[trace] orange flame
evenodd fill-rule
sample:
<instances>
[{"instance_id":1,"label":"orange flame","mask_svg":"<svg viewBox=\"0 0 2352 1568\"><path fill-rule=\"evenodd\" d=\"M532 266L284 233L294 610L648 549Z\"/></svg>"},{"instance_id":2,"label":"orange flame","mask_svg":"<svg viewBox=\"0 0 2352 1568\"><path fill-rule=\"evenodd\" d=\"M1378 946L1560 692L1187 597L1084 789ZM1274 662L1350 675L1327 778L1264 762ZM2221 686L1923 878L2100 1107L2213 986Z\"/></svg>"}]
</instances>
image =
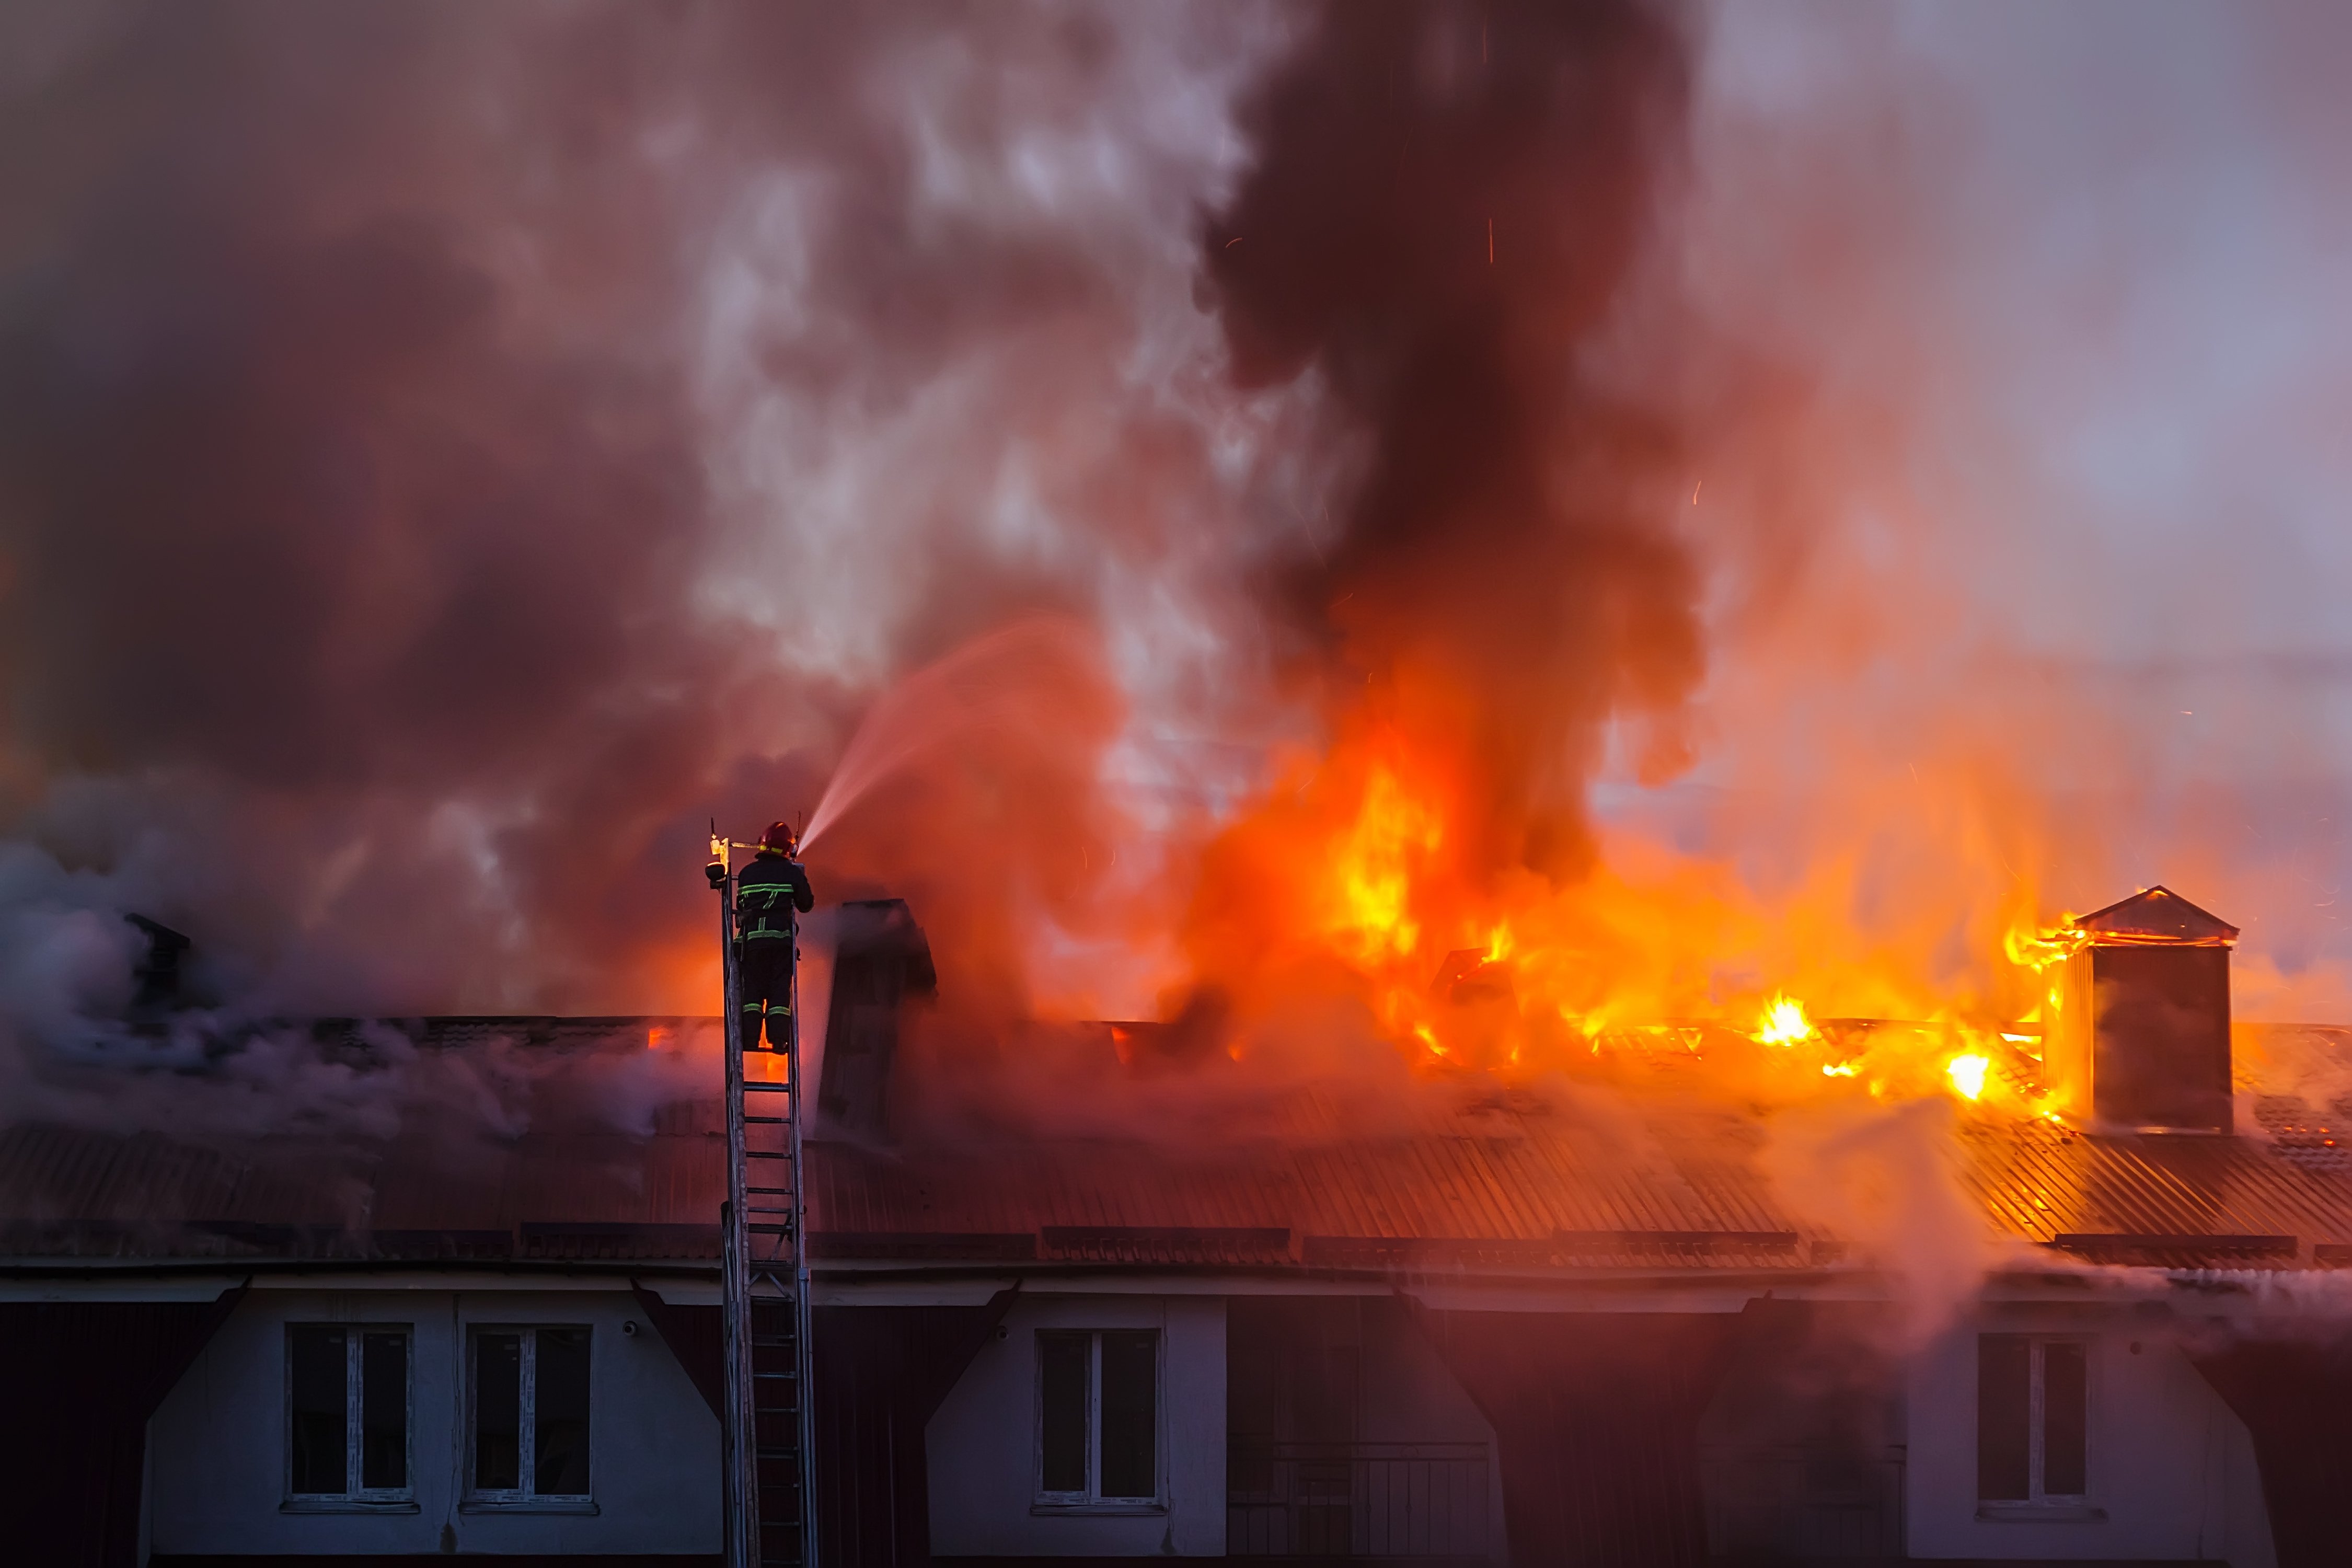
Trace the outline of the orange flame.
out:
<instances>
[{"instance_id":1,"label":"orange flame","mask_svg":"<svg viewBox=\"0 0 2352 1568\"><path fill-rule=\"evenodd\" d=\"M1986 820L1938 821L1922 887L1970 886L1969 967L1952 968L1955 907L1930 895L1889 905L1859 850L1804 866L1789 887L1761 893L1734 863L1681 852L1626 831L1603 831L1591 857L1551 876L1529 868L1513 844L1499 844L1474 767L1441 721L1422 712L1410 726L1382 706L1372 698L1326 753L1297 757L1265 794L1218 832L1206 849L1182 939L1192 972L1219 988L1240 1034L1264 1039L1351 1008L1418 1073L1614 1072L1696 1062L1751 1095L1867 1092L1895 1099L1949 1094L2017 1116L2045 1113L2002 1064L2016 1061L2026 1077L2051 998L2052 968L2080 938L2035 921L2032 892ZM1924 783L1906 766L1900 799L1915 814Z\"/></svg>"},{"instance_id":2,"label":"orange flame","mask_svg":"<svg viewBox=\"0 0 2352 1568\"><path fill-rule=\"evenodd\" d=\"M1409 795L1392 772L1376 766L1366 779L1361 805L1352 827L1335 858L1333 910L1325 928L1359 963L1374 964L1412 954L1419 946L1422 929L1410 910L1413 871L1419 863L1438 849L1443 838L1442 820L1427 804Z\"/></svg>"}]
</instances>

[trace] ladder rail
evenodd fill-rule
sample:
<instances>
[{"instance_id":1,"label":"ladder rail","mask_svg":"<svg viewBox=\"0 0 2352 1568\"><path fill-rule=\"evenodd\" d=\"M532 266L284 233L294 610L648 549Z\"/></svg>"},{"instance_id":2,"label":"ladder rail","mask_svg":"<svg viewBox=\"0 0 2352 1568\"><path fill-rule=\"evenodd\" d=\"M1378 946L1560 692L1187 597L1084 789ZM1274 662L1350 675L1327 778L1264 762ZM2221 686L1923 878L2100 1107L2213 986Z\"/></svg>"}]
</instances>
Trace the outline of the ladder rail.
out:
<instances>
[{"instance_id":1,"label":"ladder rail","mask_svg":"<svg viewBox=\"0 0 2352 1568\"><path fill-rule=\"evenodd\" d=\"M803 1568L814 1568L817 1563L813 1306L806 1247L806 1210L803 1153L802 1021L797 920L793 921L793 957L787 990L791 1009L788 1031L787 1079L792 1088L786 1098L792 1119L789 1131L792 1223L791 1249L793 1278L794 1355L799 1380L796 1410L799 1440L800 1563ZM738 1167L737 1180L743 1181L748 1162Z\"/></svg>"},{"instance_id":2,"label":"ladder rail","mask_svg":"<svg viewBox=\"0 0 2352 1568\"><path fill-rule=\"evenodd\" d=\"M728 1406L722 1427L722 1501L728 1568L759 1568L756 1458L752 1415L753 1371L750 1351L749 1219L744 1185L746 1129L742 1119L741 988L734 940L736 881L730 868L718 886L720 918L728 1194L722 1215L723 1355Z\"/></svg>"},{"instance_id":3,"label":"ladder rail","mask_svg":"<svg viewBox=\"0 0 2352 1568\"><path fill-rule=\"evenodd\" d=\"M721 904L728 1196L722 1216L723 1333L728 1409L722 1425L723 1503L727 1568L759 1568L783 1562L811 1568L817 1563L814 1412L813 1319L806 1252L797 920L790 930L783 1081L746 1079L744 1009L735 922L736 879L730 863L733 846L714 835L711 873ZM791 1312L792 1372L762 1370L759 1351L784 1349L772 1329L762 1331L754 1313ZM758 1390L787 1384L793 1439L790 1449L777 1447L772 1418L785 1412L761 1405ZM765 1513L762 1498L780 1489L793 1496L791 1518ZM794 1477L787 1486L771 1484L761 1465L789 1458ZM782 1097L762 1103L784 1115L746 1115L746 1098L752 1093ZM762 1139L783 1147L751 1147L753 1128L776 1129ZM793 1536L769 1542L762 1534L790 1529ZM769 1162L752 1180L752 1160Z\"/></svg>"}]
</instances>

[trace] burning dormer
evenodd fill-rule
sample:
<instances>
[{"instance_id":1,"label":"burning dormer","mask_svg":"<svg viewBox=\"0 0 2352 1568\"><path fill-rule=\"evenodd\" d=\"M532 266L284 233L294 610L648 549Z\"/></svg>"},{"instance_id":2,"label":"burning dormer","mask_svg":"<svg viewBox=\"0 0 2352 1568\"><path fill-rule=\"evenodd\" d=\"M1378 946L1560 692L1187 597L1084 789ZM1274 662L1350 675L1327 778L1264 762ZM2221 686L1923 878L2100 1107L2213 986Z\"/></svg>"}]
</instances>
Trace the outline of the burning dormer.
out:
<instances>
[{"instance_id":1,"label":"burning dormer","mask_svg":"<svg viewBox=\"0 0 2352 1568\"><path fill-rule=\"evenodd\" d=\"M2070 922L2075 948L2064 962L2045 1055L2048 1081L2070 1116L2100 1131L2230 1132L2232 1121L2229 954L2240 931L2160 885Z\"/></svg>"}]
</instances>

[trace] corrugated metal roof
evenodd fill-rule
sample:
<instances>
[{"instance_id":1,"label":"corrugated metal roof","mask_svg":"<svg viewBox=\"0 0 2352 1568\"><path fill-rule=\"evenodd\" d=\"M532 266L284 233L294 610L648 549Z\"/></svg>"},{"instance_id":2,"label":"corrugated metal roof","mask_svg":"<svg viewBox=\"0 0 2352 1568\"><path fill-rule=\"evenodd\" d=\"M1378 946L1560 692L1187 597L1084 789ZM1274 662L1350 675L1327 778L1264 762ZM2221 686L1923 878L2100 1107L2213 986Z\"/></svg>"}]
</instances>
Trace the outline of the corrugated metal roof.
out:
<instances>
[{"instance_id":1,"label":"corrugated metal roof","mask_svg":"<svg viewBox=\"0 0 2352 1568\"><path fill-rule=\"evenodd\" d=\"M1242 1268L1765 1270L1810 1268L1841 1256L1842 1243L1782 1207L1756 1163L1764 1131L1754 1119L1685 1098L1624 1100L1623 1113L1601 1118L1517 1099L1465 1106L1432 1097L1379 1136L1351 1135L1344 1109L1310 1092L1286 1106L1279 1136L1220 1147L1176 1148L1108 1140L1053 1139L887 1150L818 1142L809 1150L813 1251L824 1260L1180 1265ZM445 1120L419 1119L390 1142L336 1145L267 1140L205 1148L157 1134L120 1135L29 1124L0 1130L0 1255L13 1258L706 1260L715 1257L724 1151L715 1102L668 1104L643 1137L599 1126L589 1096L552 1091L512 1137L458 1131ZM1958 1140L1958 1180L2000 1229L2095 1261L2197 1266L2335 1266L2352 1258L2352 1171L2260 1139L2090 1136L1984 1119L1969 1122ZM569 1051L583 1037L551 1033Z\"/></svg>"},{"instance_id":2,"label":"corrugated metal roof","mask_svg":"<svg viewBox=\"0 0 2352 1568\"><path fill-rule=\"evenodd\" d=\"M2019 1126L1981 1125L1963 1133L1963 1179L2000 1227L2029 1240L2051 1244L2111 1261L2183 1262L2189 1238L2215 1238L2198 1259L2278 1256L2277 1249L2249 1247L2247 1237L2296 1237L2294 1256L2308 1261L2315 1245L2352 1242L2352 1180L2340 1172L2310 1169L2258 1139L2186 1135L2094 1138L2040 1122Z\"/></svg>"}]
</instances>

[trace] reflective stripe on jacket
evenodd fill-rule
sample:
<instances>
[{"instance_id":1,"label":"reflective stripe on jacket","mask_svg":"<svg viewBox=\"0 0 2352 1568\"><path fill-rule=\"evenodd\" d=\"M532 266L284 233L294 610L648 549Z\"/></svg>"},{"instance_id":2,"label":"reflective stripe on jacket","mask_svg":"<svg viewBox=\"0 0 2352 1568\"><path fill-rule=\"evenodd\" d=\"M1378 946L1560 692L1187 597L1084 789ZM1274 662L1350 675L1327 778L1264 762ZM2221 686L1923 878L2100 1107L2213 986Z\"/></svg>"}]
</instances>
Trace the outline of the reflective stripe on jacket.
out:
<instances>
[{"instance_id":1,"label":"reflective stripe on jacket","mask_svg":"<svg viewBox=\"0 0 2352 1568\"><path fill-rule=\"evenodd\" d=\"M741 940L790 937L793 929L793 911L807 912L814 908L814 892L804 867L776 851L763 850L739 874L737 904L738 933Z\"/></svg>"}]
</instances>

